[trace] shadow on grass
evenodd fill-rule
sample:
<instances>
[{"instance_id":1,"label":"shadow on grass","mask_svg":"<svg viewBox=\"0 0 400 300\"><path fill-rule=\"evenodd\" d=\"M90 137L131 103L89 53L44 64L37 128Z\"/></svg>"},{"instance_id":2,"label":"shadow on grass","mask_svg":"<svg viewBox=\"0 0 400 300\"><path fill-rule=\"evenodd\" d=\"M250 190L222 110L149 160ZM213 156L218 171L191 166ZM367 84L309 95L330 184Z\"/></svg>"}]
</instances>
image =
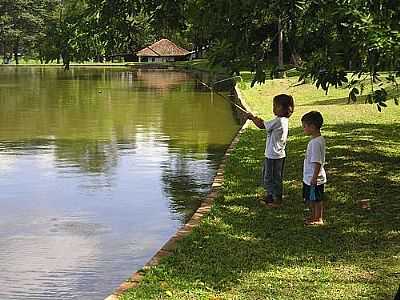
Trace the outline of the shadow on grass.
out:
<instances>
[{"instance_id":1,"label":"shadow on grass","mask_svg":"<svg viewBox=\"0 0 400 300\"><path fill-rule=\"evenodd\" d=\"M300 106L310 106L329 105L352 105L365 104L366 99L367 97L366 95L362 95L357 97L357 100L354 104L353 102L349 103L349 101L348 97L337 98L331 99L324 99L297 105Z\"/></svg>"},{"instance_id":2,"label":"shadow on grass","mask_svg":"<svg viewBox=\"0 0 400 300\"><path fill-rule=\"evenodd\" d=\"M349 98L347 97L338 98L332 99L323 99L298 105L299 106L306 106L327 105L353 105L366 104L367 99L368 95L364 94L365 95L361 95L357 96L357 98L356 102L349 102ZM386 91L388 94L389 100L394 96L397 94L395 90L396 89L388 88L387 87Z\"/></svg>"},{"instance_id":3,"label":"shadow on grass","mask_svg":"<svg viewBox=\"0 0 400 300\"><path fill-rule=\"evenodd\" d=\"M303 227L304 209L301 196L302 163L308 138L304 136L300 128L291 130L286 168L285 183L286 196L283 208L272 210L259 206L257 199L262 190L258 187L264 148L262 131L249 129L244 133L237 148L230 157L230 162L227 166L223 195L217 200L210 214L192 234L181 242L175 255L166 259L163 264L150 272L139 289L132 291L130 295L136 299L141 297L162 298L166 290L172 290L177 299L201 299L221 294L228 300L230 292L235 299L392 299L399 284L400 222L400 131L398 125L351 124L329 125L324 128L327 138L327 170L328 176L326 210L326 225L319 227ZM358 208L359 199L369 199L370 209Z\"/></svg>"}]
</instances>

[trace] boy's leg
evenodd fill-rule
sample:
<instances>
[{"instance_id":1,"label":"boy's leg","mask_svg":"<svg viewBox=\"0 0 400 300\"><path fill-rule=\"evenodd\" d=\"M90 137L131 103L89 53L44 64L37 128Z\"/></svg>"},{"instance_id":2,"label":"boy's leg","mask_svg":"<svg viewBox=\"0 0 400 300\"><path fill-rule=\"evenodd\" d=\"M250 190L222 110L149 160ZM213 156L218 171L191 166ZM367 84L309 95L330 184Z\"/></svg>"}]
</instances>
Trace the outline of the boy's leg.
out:
<instances>
[{"instance_id":1,"label":"boy's leg","mask_svg":"<svg viewBox=\"0 0 400 300\"><path fill-rule=\"evenodd\" d=\"M319 206L321 203L322 202L311 201L310 205L311 209L311 217L310 219L306 219L304 223L306 225L322 225L323 223L323 221L318 219L319 213Z\"/></svg>"},{"instance_id":2,"label":"boy's leg","mask_svg":"<svg viewBox=\"0 0 400 300\"><path fill-rule=\"evenodd\" d=\"M282 201L283 189L283 174L285 158L281 158L283 159L275 159L273 163L273 197L275 202L280 202Z\"/></svg>"},{"instance_id":3,"label":"boy's leg","mask_svg":"<svg viewBox=\"0 0 400 300\"><path fill-rule=\"evenodd\" d=\"M320 225L324 224L323 217L323 201L322 203L324 192L324 185L320 185L315 187L315 201L312 201L312 216L313 220L306 222L307 225Z\"/></svg>"},{"instance_id":4,"label":"boy's leg","mask_svg":"<svg viewBox=\"0 0 400 300\"><path fill-rule=\"evenodd\" d=\"M269 190L271 194L268 197L270 201L267 202L269 207L279 207L282 199L282 185L283 165L284 159L269 159L270 171L271 171L270 184L270 190Z\"/></svg>"},{"instance_id":5,"label":"boy's leg","mask_svg":"<svg viewBox=\"0 0 400 300\"><path fill-rule=\"evenodd\" d=\"M303 200L305 207L304 211L305 210L307 212L308 216L304 216L306 217L304 219L305 223L309 222L313 220L312 207L312 206L309 200L310 188L310 186L309 186L303 182L303 187L302 192Z\"/></svg>"},{"instance_id":6,"label":"boy's leg","mask_svg":"<svg viewBox=\"0 0 400 300\"><path fill-rule=\"evenodd\" d=\"M317 201L319 202L315 202L315 207L314 222L321 223L323 223L323 208L322 201Z\"/></svg>"},{"instance_id":7,"label":"boy's leg","mask_svg":"<svg viewBox=\"0 0 400 300\"><path fill-rule=\"evenodd\" d=\"M311 207L311 219L307 221L310 223L313 223L315 221L316 215L316 202L314 201L312 201L310 205Z\"/></svg>"},{"instance_id":8,"label":"boy's leg","mask_svg":"<svg viewBox=\"0 0 400 300\"><path fill-rule=\"evenodd\" d=\"M310 225L314 224L316 216L316 202L314 198L312 197L311 196L312 191L312 186L308 185L303 182L303 194L304 204L308 206L311 211L309 217L306 217L304 221L305 226L306 225Z\"/></svg>"},{"instance_id":9,"label":"boy's leg","mask_svg":"<svg viewBox=\"0 0 400 300\"><path fill-rule=\"evenodd\" d=\"M324 185L321 185L316 187L316 192L317 200L316 211L315 222L318 224L323 224L323 207L324 189Z\"/></svg>"},{"instance_id":10,"label":"boy's leg","mask_svg":"<svg viewBox=\"0 0 400 300\"><path fill-rule=\"evenodd\" d=\"M266 191L266 198L265 200L267 203L272 202L273 188L273 160L266 158L265 157L263 172L263 184Z\"/></svg>"}]
</instances>

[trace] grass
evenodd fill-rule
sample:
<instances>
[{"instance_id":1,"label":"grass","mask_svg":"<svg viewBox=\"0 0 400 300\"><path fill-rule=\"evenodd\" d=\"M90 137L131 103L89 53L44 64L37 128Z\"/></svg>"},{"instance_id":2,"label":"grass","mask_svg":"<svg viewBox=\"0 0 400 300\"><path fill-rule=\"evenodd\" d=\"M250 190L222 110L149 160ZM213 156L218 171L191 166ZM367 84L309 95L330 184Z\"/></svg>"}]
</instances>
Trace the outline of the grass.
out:
<instances>
[{"instance_id":1,"label":"grass","mask_svg":"<svg viewBox=\"0 0 400 300\"><path fill-rule=\"evenodd\" d=\"M227 164L223 192L217 199L211 211L193 233L181 241L175 255L164 259L160 265L148 271L139 287L126 293L122 299L308 299L393 299L400 282L400 109L392 103L380 114L375 107L368 104L347 104L347 90L332 90L328 96L309 85L293 86L295 79L282 79L268 82L250 89L248 79L240 85L246 100L256 114L271 119L272 96L284 92L294 95L296 102L295 112L291 119L285 171L285 192L284 207L272 210L260 206L257 200L263 191L259 183L265 140L264 132L251 126L245 131ZM309 228L303 226L304 208L301 197L302 160L308 139L303 133L300 124L301 115L310 110L319 110L325 118L323 133L327 141L327 176L326 226ZM369 199L370 209L359 208L358 202L363 199Z\"/></svg>"}]
</instances>

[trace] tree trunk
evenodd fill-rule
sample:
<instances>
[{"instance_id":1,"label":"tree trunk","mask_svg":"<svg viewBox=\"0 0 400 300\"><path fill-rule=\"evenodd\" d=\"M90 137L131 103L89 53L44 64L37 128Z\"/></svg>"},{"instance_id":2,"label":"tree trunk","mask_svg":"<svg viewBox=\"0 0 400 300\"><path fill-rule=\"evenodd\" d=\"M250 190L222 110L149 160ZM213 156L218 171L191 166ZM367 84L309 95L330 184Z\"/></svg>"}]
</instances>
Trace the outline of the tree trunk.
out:
<instances>
[{"instance_id":1,"label":"tree trunk","mask_svg":"<svg viewBox=\"0 0 400 300\"><path fill-rule=\"evenodd\" d=\"M68 49L64 48L61 53L61 55L63 60L64 70L66 71L70 69L70 59Z\"/></svg>"},{"instance_id":2,"label":"tree trunk","mask_svg":"<svg viewBox=\"0 0 400 300\"><path fill-rule=\"evenodd\" d=\"M3 43L3 64L6 64L7 62L6 48L6 44L4 40Z\"/></svg>"},{"instance_id":3,"label":"tree trunk","mask_svg":"<svg viewBox=\"0 0 400 300\"><path fill-rule=\"evenodd\" d=\"M14 54L15 63L18 65L19 63L18 48L19 50L19 42L17 41L13 50Z\"/></svg>"},{"instance_id":4,"label":"tree trunk","mask_svg":"<svg viewBox=\"0 0 400 300\"><path fill-rule=\"evenodd\" d=\"M301 56L297 53L296 49L293 46L291 53L292 62L294 65L294 66L298 67L302 65L302 60Z\"/></svg>"},{"instance_id":5,"label":"tree trunk","mask_svg":"<svg viewBox=\"0 0 400 300\"><path fill-rule=\"evenodd\" d=\"M281 21L280 17L279 19L278 22L278 65L280 70L283 70L283 33Z\"/></svg>"},{"instance_id":6,"label":"tree trunk","mask_svg":"<svg viewBox=\"0 0 400 300\"><path fill-rule=\"evenodd\" d=\"M395 300L400 300L400 284L399 287L394 299Z\"/></svg>"}]
</instances>

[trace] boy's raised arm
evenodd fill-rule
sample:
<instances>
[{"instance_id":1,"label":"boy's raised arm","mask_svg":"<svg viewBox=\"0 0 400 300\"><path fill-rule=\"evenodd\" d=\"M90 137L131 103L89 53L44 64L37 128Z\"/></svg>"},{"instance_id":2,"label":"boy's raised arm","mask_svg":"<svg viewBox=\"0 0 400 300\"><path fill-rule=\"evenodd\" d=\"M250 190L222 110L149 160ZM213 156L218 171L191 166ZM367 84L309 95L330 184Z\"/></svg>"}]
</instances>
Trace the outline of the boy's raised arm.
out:
<instances>
[{"instance_id":1,"label":"boy's raised arm","mask_svg":"<svg viewBox=\"0 0 400 300\"><path fill-rule=\"evenodd\" d=\"M248 113L247 116L248 119L252 120L255 125L259 128L261 129L265 129L264 120L250 113Z\"/></svg>"}]
</instances>

